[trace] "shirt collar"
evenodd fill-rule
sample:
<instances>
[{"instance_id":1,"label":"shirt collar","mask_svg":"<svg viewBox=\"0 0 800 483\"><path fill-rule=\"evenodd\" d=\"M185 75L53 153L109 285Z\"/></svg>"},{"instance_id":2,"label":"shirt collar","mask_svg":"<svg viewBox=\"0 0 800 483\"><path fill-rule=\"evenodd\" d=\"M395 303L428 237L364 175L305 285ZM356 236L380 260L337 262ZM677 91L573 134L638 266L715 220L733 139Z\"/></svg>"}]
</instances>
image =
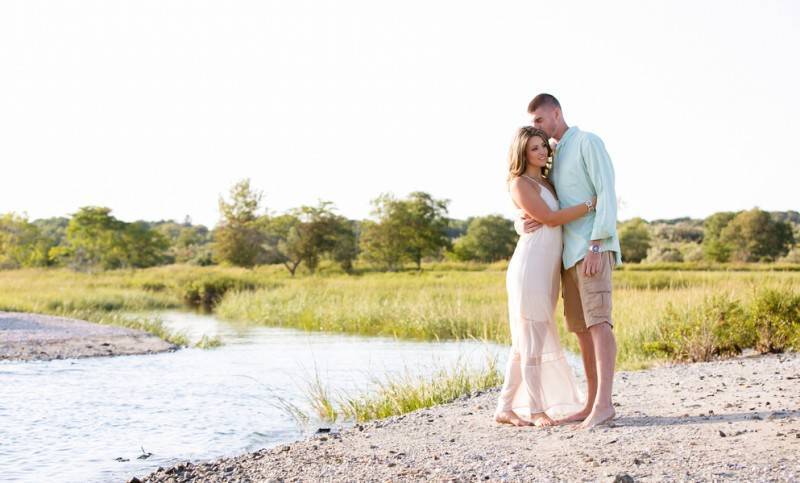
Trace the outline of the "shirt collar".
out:
<instances>
[{"instance_id":1,"label":"shirt collar","mask_svg":"<svg viewBox=\"0 0 800 483\"><path fill-rule=\"evenodd\" d=\"M569 139L572 136L579 130L577 126L570 126L559 141L558 142L559 145L563 143L564 141Z\"/></svg>"}]
</instances>

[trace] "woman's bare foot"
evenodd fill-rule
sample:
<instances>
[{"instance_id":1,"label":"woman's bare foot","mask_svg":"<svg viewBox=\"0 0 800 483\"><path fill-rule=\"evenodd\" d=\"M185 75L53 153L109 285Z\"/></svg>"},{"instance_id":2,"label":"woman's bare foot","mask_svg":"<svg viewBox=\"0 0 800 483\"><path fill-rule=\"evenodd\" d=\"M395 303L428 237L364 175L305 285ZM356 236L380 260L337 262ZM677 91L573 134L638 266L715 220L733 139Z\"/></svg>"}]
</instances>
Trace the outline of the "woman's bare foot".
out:
<instances>
[{"instance_id":1,"label":"woman's bare foot","mask_svg":"<svg viewBox=\"0 0 800 483\"><path fill-rule=\"evenodd\" d=\"M511 424L515 426L527 426L531 425L531 423L521 418L515 413L512 411L502 411L500 412L496 412L494 416L496 422L503 424Z\"/></svg>"},{"instance_id":2,"label":"woman's bare foot","mask_svg":"<svg viewBox=\"0 0 800 483\"><path fill-rule=\"evenodd\" d=\"M578 429L589 429L609 422L615 417L615 411L612 405L605 408L595 408L592 412L578 427Z\"/></svg>"},{"instance_id":3,"label":"woman's bare foot","mask_svg":"<svg viewBox=\"0 0 800 483\"><path fill-rule=\"evenodd\" d=\"M545 413L541 412L542 413L535 413L530 415L530 419L533 425L539 427L549 427L553 426L557 423Z\"/></svg>"}]
</instances>

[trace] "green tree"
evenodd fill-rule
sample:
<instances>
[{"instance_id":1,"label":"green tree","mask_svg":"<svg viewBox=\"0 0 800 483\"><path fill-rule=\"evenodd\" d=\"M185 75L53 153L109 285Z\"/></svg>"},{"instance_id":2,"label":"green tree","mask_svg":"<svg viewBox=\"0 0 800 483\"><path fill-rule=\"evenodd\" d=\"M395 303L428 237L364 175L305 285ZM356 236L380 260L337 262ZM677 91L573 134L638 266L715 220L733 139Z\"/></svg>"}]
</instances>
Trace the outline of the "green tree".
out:
<instances>
[{"instance_id":1,"label":"green tree","mask_svg":"<svg viewBox=\"0 0 800 483\"><path fill-rule=\"evenodd\" d=\"M192 225L191 220L188 216L182 224L172 221L157 222L155 229L169 240L169 247L166 259L166 263L187 263L197 265L209 265L213 263L211 248L212 237L208 228L202 225Z\"/></svg>"},{"instance_id":2,"label":"green tree","mask_svg":"<svg viewBox=\"0 0 800 483\"><path fill-rule=\"evenodd\" d=\"M420 270L423 257L439 255L443 248L449 248L450 242L447 236L448 225L447 210L448 200L435 200L430 194L422 192L413 192L405 199L399 200L389 195L382 195L373 201L373 216L377 218L377 223L364 223L361 240L361 248L366 260L392 269L396 268L405 260L413 261Z\"/></svg>"},{"instance_id":3,"label":"green tree","mask_svg":"<svg viewBox=\"0 0 800 483\"><path fill-rule=\"evenodd\" d=\"M265 248L271 262L283 263L292 276L303 262L310 272L315 272L322 257L328 256L341 265L344 270L350 271L356 254L355 234L352 222L334 213L334 206L329 202L321 201L317 207L303 206L278 217L262 217L261 229L265 239Z\"/></svg>"},{"instance_id":4,"label":"green tree","mask_svg":"<svg viewBox=\"0 0 800 483\"><path fill-rule=\"evenodd\" d=\"M448 222L447 213L448 200L435 200L430 194L422 192L415 192L410 194L406 201L408 217L406 225L407 239L406 250L413 262L417 264L417 269L420 270L423 257L439 255L442 250L450 247L450 241L447 237Z\"/></svg>"},{"instance_id":5,"label":"green tree","mask_svg":"<svg viewBox=\"0 0 800 483\"><path fill-rule=\"evenodd\" d=\"M791 226L787 223L775 220L765 211L755 208L751 210L738 213L722 230L720 234L720 241L732 248L732 255L735 260L744 262L771 261L787 254L794 242Z\"/></svg>"},{"instance_id":6,"label":"green tree","mask_svg":"<svg viewBox=\"0 0 800 483\"><path fill-rule=\"evenodd\" d=\"M124 224L111 215L111 209L106 207L87 206L81 208L72 216L66 229L66 244L51 250L51 255L64 259L71 268L78 270L89 270L97 268L108 269L123 267L125 256L122 235Z\"/></svg>"},{"instance_id":7,"label":"green tree","mask_svg":"<svg viewBox=\"0 0 800 483\"><path fill-rule=\"evenodd\" d=\"M361 256L366 262L389 270L395 270L400 268L407 257L403 245L404 240L399 235L400 230L395 224L388 221L380 222L366 220L362 222L359 244Z\"/></svg>"},{"instance_id":8,"label":"green tree","mask_svg":"<svg viewBox=\"0 0 800 483\"><path fill-rule=\"evenodd\" d=\"M0 216L0 269L6 269L26 267L43 266L47 265L49 261L47 256L50 246L47 239L42 237L37 226L29 222L27 218L13 213L8 213Z\"/></svg>"},{"instance_id":9,"label":"green tree","mask_svg":"<svg viewBox=\"0 0 800 483\"><path fill-rule=\"evenodd\" d=\"M279 216L270 217L266 215L261 218L259 224L264 241L263 247L265 248L267 263L280 263L284 265L293 277L299 265L303 262L304 254L304 247L296 228L302 222L295 215L287 213Z\"/></svg>"},{"instance_id":10,"label":"green tree","mask_svg":"<svg viewBox=\"0 0 800 483\"><path fill-rule=\"evenodd\" d=\"M627 262L638 263L645 259L651 246L651 238L647 222L641 218L634 218L621 224L619 231L619 237L623 260Z\"/></svg>"},{"instance_id":11,"label":"green tree","mask_svg":"<svg viewBox=\"0 0 800 483\"><path fill-rule=\"evenodd\" d=\"M672 244L662 243L651 246L647 253L645 261L649 263L668 262L684 262L683 256L679 248Z\"/></svg>"},{"instance_id":12,"label":"green tree","mask_svg":"<svg viewBox=\"0 0 800 483\"><path fill-rule=\"evenodd\" d=\"M482 217L475 217L470 220L465 235L457 239L453 246L453 254L460 260L472 260L484 262L492 262L509 258L513 254L518 237L514 229L513 222L499 215L490 215Z\"/></svg>"},{"instance_id":13,"label":"green tree","mask_svg":"<svg viewBox=\"0 0 800 483\"><path fill-rule=\"evenodd\" d=\"M51 217L53 218L40 219L34 220L32 223L38 228L42 242L47 248L47 254L51 249L66 244L66 228L69 223L69 218L65 217ZM47 258L47 264L52 265L56 263L54 259L48 255Z\"/></svg>"},{"instance_id":14,"label":"green tree","mask_svg":"<svg viewBox=\"0 0 800 483\"><path fill-rule=\"evenodd\" d=\"M732 251L732 247L720 239L721 234L723 230L733 219L737 215L732 212L717 212L710 216L704 220L704 235L702 244L704 256L710 261L721 263L729 261Z\"/></svg>"},{"instance_id":15,"label":"green tree","mask_svg":"<svg viewBox=\"0 0 800 483\"><path fill-rule=\"evenodd\" d=\"M263 245L265 241L258 219L258 214L262 197L262 193L251 188L249 178L235 184L229 192L230 202L220 196L219 203L219 209L222 219L213 234L214 243L213 248L213 258L219 262L245 267L251 267L266 261L266 253Z\"/></svg>"},{"instance_id":16,"label":"green tree","mask_svg":"<svg viewBox=\"0 0 800 483\"><path fill-rule=\"evenodd\" d=\"M468 227L470 223L473 219L473 216L465 220L449 219L448 222L447 237L452 241L453 241L465 235L467 231Z\"/></svg>"},{"instance_id":17,"label":"green tree","mask_svg":"<svg viewBox=\"0 0 800 483\"><path fill-rule=\"evenodd\" d=\"M340 265L344 271L348 273L352 272L354 262L358 255L357 230L357 223L342 217L338 217L333 227L334 245L330 252L331 259Z\"/></svg>"},{"instance_id":18,"label":"green tree","mask_svg":"<svg viewBox=\"0 0 800 483\"><path fill-rule=\"evenodd\" d=\"M50 250L51 256L64 260L71 267L78 270L109 269L132 267L142 268L164 263L168 242L164 236L150 228L147 222L125 223L112 216L110 207L81 207L71 218L66 229L65 243Z\"/></svg>"},{"instance_id":19,"label":"green tree","mask_svg":"<svg viewBox=\"0 0 800 483\"><path fill-rule=\"evenodd\" d=\"M148 223L141 221L124 225L121 242L123 247L122 265L126 267L144 268L161 264L165 262L169 246L169 241L164 235L150 228Z\"/></svg>"}]
</instances>

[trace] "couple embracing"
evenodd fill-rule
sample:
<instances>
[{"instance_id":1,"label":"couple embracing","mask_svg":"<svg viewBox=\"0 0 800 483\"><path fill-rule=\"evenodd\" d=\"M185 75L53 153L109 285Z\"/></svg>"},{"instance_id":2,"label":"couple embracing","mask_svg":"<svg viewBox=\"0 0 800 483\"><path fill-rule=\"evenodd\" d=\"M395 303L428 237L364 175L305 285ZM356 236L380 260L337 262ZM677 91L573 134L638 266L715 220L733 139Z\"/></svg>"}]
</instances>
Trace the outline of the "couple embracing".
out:
<instances>
[{"instance_id":1,"label":"couple embracing","mask_svg":"<svg viewBox=\"0 0 800 483\"><path fill-rule=\"evenodd\" d=\"M611 274L613 266L621 263L620 246L616 231L616 201L613 166L600 137L566 124L559 101L551 94L539 94L529 103L528 112L532 117L532 125L518 129L509 152L509 189L513 202L523 215L514 223L520 237L509 265L506 279L512 346L495 415L495 421L520 426L551 426L556 424L579 423L580 428L587 429L610 421L615 415L612 399L616 346L611 315ZM562 293L567 329L577 336L587 380L587 395L584 402L561 346L555 322L555 310L560 289Z\"/></svg>"}]
</instances>

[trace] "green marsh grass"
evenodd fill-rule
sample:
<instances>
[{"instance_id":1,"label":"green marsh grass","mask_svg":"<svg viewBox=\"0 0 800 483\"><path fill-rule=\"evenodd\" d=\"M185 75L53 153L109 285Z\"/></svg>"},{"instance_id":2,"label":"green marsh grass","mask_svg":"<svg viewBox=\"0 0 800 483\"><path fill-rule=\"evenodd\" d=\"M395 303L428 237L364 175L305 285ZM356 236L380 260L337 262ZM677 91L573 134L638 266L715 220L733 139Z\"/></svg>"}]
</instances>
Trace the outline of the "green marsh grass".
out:
<instances>
[{"instance_id":1,"label":"green marsh grass","mask_svg":"<svg viewBox=\"0 0 800 483\"><path fill-rule=\"evenodd\" d=\"M506 262L487 264L443 262L423 265L423 271L409 270L386 273L363 268L347 276L334 266L323 264L316 275L302 274L292 278L282 266L267 266L254 269L177 265L138 270L122 270L90 274L73 272L65 269L0 271L0 310L56 314L91 313L97 319L119 312L141 312L190 306L214 311L222 318L238 322L312 330L424 340L473 339L509 344L505 283ZM641 369L664 360L681 360L673 353L655 350L653 343L664 337L663 327L681 319L668 313L686 313L690 320L698 319L698 308L714 297L727 297L747 308L760 289L771 289L787 296L800 293L800 266L767 264L723 265L712 271L700 264L627 265L614 272L613 316L618 346L618 361L620 369ZM758 329L769 337L773 332L790 341L782 346L794 348L794 325L790 325L788 336L771 328L776 324L765 318ZM578 348L575 337L565 332L560 300L556 313L564 345L575 352ZM150 325L149 332L164 332L155 325ZM210 340L202 345L214 346Z\"/></svg>"},{"instance_id":2,"label":"green marsh grass","mask_svg":"<svg viewBox=\"0 0 800 483\"><path fill-rule=\"evenodd\" d=\"M364 274L360 276L326 276L285 279L269 288L246 292L233 292L225 296L217 307L217 314L223 318L265 325L292 327L299 329L429 340L446 339L479 339L505 344L510 343L505 290L505 272L501 270L469 271L445 271L435 271ZM706 299L718 295L728 296L747 306L759 289L770 288L792 294L800 292L800 273L793 271L648 271L620 270L614 273L613 316L618 346L618 364L621 369L641 369L672 358L667 354L646 350L648 344L658 339L660 324L668 307L684 309L701 306ZM556 314L564 345L571 350L578 351L577 340L565 331L560 300Z\"/></svg>"},{"instance_id":3,"label":"green marsh grass","mask_svg":"<svg viewBox=\"0 0 800 483\"><path fill-rule=\"evenodd\" d=\"M347 394L331 395L316 373L313 380L308 383L307 397L312 408L320 419L331 422L341 419L359 422L399 415L441 404L445 404L465 395L495 387L503 383L502 376L497 367L497 360L493 357L487 357L486 364L476 369L461 361L441 369L428 376L414 375L406 373L374 381L377 389L369 394L356 396Z\"/></svg>"}]
</instances>

